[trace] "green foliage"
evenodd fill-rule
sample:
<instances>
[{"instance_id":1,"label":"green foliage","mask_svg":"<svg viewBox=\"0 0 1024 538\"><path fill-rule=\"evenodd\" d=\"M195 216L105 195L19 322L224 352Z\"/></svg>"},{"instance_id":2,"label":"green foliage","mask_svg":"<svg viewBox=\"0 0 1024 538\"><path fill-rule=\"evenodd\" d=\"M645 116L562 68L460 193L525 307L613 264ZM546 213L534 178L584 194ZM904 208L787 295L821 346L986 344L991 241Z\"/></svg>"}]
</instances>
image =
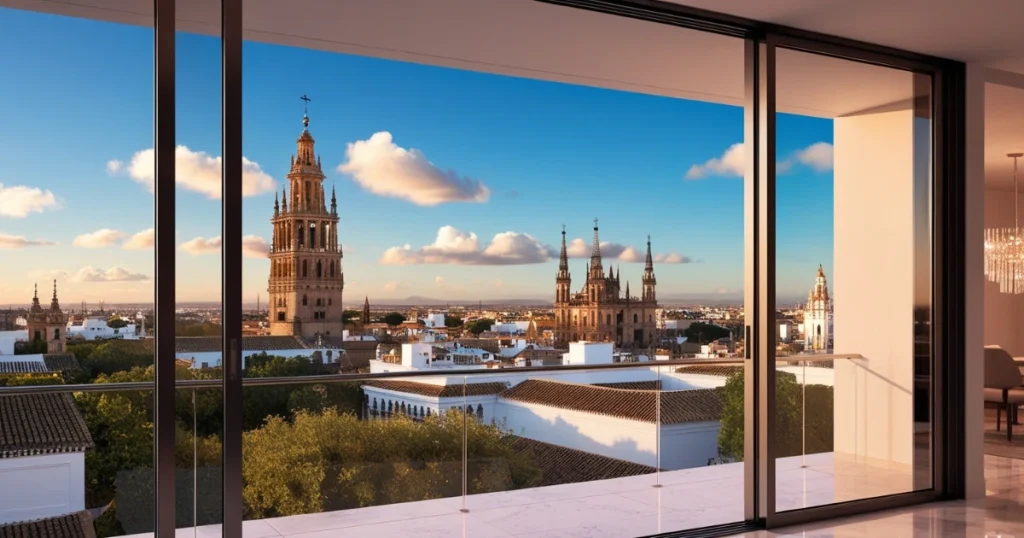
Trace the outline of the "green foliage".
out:
<instances>
[{"instance_id":1,"label":"green foliage","mask_svg":"<svg viewBox=\"0 0 1024 538\"><path fill-rule=\"evenodd\" d=\"M494 319L486 318L481 318L476 320L475 320L466 325L466 330L474 335L478 335L486 331L490 330L495 323Z\"/></svg>"},{"instance_id":2,"label":"green foliage","mask_svg":"<svg viewBox=\"0 0 1024 538\"><path fill-rule=\"evenodd\" d=\"M64 384L64 379L59 375L55 373L31 373L29 374L18 374L0 375L0 386L24 386L47 385L60 385Z\"/></svg>"},{"instance_id":3,"label":"green foliage","mask_svg":"<svg viewBox=\"0 0 1024 538\"><path fill-rule=\"evenodd\" d=\"M454 316L449 316L445 318L445 326L449 328L455 328L460 327L464 324L464 320L460 317Z\"/></svg>"},{"instance_id":4,"label":"green foliage","mask_svg":"<svg viewBox=\"0 0 1024 538\"><path fill-rule=\"evenodd\" d=\"M14 355L37 354L46 354L48 346L45 340L33 340L32 341L22 342L15 342Z\"/></svg>"},{"instance_id":5,"label":"green foliage","mask_svg":"<svg viewBox=\"0 0 1024 538\"><path fill-rule=\"evenodd\" d=\"M273 517L454 496L461 492L463 416L457 412L429 417L420 423L399 415L387 420L361 421L352 415L328 410L319 414L300 411L292 423L277 417L269 419L263 427L245 433L243 448L244 501L248 518ZM495 426L481 424L470 418L467 422L467 451L473 464L467 478L470 494L528 487L539 483L540 471L524 456L504 444L505 434Z\"/></svg>"},{"instance_id":6,"label":"green foliage","mask_svg":"<svg viewBox=\"0 0 1024 538\"><path fill-rule=\"evenodd\" d=\"M396 312L392 312L387 314L381 318L383 322L392 327L398 326L407 320L406 316L400 313Z\"/></svg>"},{"instance_id":7,"label":"green foliage","mask_svg":"<svg viewBox=\"0 0 1024 538\"><path fill-rule=\"evenodd\" d=\"M803 391L795 376L784 372L776 372L776 457L797 456L803 454L804 432L806 427L806 453L810 454L833 451L834 436L833 387L822 385L807 385L806 390L806 408L803 401ZM742 372L731 376L721 390L723 405L719 435L719 453L742 461L744 454L744 376Z\"/></svg>"},{"instance_id":8,"label":"green foliage","mask_svg":"<svg viewBox=\"0 0 1024 538\"><path fill-rule=\"evenodd\" d=\"M220 324L209 322L203 322L183 320L175 320L175 333L176 337L220 336L222 332L222 328Z\"/></svg>"},{"instance_id":9,"label":"green foliage","mask_svg":"<svg viewBox=\"0 0 1024 538\"><path fill-rule=\"evenodd\" d=\"M730 338L731 332L726 328L712 324L700 322L695 322L685 329L684 334L688 339L689 342L704 344L712 342L721 338Z\"/></svg>"},{"instance_id":10,"label":"green foliage","mask_svg":"<svg viewBox=\"0 0 1024 538\"><path fill-rule=\"evenodd\" d=\"M128 325L127 321L119 317L112 317L107 320L107 325L111 328L118 329L126 327Z\"/></svg>"},{"instance_id":11,"label":"green foliage","mask_svg":"<svg viewBox=\"0 0 1024 538\"><path fill-rule=\"evenodd\" d=\"M83 371L79 374L82 378L79 382L89 382L103 375L109 376L119 372L125 372L137 368L145 368L153 365L155 356L152 341L146 340L116 340L93 341L69 344L68 351L75 354Z\"/></svg>"},{"instance_id":12,"label":"green foliage","mask_svg":"<svg viewBox=\"0 0 1024 538\"><path fill-rule=\"evenodd\" d=\"M348 323L360 320L362 314L361 311L350 309L345 309L342 314L342 319L343 323Z\"/></svg>"}]
</instances>

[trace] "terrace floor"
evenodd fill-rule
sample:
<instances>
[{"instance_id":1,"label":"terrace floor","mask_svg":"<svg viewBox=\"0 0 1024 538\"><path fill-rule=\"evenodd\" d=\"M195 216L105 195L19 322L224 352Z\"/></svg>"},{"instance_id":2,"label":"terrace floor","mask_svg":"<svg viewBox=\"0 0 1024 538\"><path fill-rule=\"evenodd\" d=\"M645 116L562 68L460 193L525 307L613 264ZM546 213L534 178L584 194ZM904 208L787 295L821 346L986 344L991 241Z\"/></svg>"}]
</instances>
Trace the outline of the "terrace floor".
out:
<instances>
[{"instance_id":1,"label":"terrace floor","mask_svg":"<svg viewBox=\"0 0 1024 538\"><path fill-rule=\"evenodd\" d=\"M647 475L468 496L466 500L467 513L460 512L463 500L459 497L259 520L245 522L243 528L246 538L370 536L376 537L453 537L506 538L639 536L739 521L743 519L743 464L725 464ZM913 488L909 467L849 460L828 453L782 459L777 462L777 502L780 511L908 491ZM1024 461L986 457L986 468L994 476L991 488L1006 488L1024 483ZM220 537L220 525L179 529L178 537ZM951 504L963 515L967 503ZM1024 492L1017 492L1010 500L1024 501ZM888 536L913 534L886 532ZM653 487L659 478L663 487ZM1017 534L1024 537L1024 526Z\"/></svg>"}]
</instances>

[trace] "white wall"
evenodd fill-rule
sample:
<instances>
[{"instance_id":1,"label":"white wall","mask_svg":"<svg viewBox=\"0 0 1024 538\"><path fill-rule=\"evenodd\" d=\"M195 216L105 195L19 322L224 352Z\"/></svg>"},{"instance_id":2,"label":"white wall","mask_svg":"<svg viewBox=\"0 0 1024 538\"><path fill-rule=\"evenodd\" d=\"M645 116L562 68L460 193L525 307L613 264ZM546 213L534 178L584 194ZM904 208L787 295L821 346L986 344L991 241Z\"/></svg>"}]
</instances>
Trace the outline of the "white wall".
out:
<instances>
[{"instance_id":1,"label":"white wall","mask_svg":"<svg viewBox=\"0 0 1024 538\"><path fill-rule=\"evenodd\" d=\"M841 321L834 327L835 353L861 353L866 360L835 362L835 452L907 464L912 464L914 432L912 396L913 385L914 233L914 118L909 106L886 111L834 118L834 258L835 318Z\"/></svg>"},{"instance_id":2,"label":"white wall","mask_svg":"<svg viewBox=\"0 0 1024 538\"><path fill-rule=\"evenodd\" d=\"M0 331L0 355L14 355L14 343L19 340L27 340L28 337L27 330L16 330L14 331Z\"/></svg>"},{"instance_id":3,"label":"white wall","mask_svg":"<svg viewBox=\"0 0 1024 538\"><path fill-rule=\"evenodd\" d=\"M84 453L68 453L25 457L0 459L0 524L58 516L84 509L85 480Z\"/></svg>"}]
</instances>

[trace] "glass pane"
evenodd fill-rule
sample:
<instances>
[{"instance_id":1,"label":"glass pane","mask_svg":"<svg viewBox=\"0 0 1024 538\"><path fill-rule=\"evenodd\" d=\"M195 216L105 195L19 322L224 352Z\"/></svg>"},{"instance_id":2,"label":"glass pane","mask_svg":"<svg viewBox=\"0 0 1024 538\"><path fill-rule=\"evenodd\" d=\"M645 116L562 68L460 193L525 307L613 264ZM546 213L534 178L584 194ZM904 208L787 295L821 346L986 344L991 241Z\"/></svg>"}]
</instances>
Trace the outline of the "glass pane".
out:
<instances>
[{"instance_id":1,"label":"glass pane","mask_svg":"<svg viewBox=\"0 0 1024 538\"><path fill-rule=\"evenodd\" d=\"M222 322L221 239L222 211L221 48L219 2L207 2L209 8L192 14L189 28L202 28L202 33L176 31L176 154L176 295L175 336L176 380L222 380ZM219 535L222 518L222 491L223 392L219 387L197 390L178 388L176 392L176 526L181 529L201 528L201 532Z\"/></svg>"},{"instance_id":2,"label":"glass pane","mask_svg":"<svg viewBox=\"0 0 1024 538\"><path fill-rule=\"evenodd\" d=\"M6 304L0 315L0 387L152 381L154 358L152 335L154 290L153 109L154 38L151 2L124 2L118 23L89 15L68 3L19 3L42 11L0 8L0 170L0 296ZM43 535L42 529L60 524L80 528L79 535L111 536L153 531L153 396L151 390L17 395L0 395L0 525L4 535Z\"/></svg>"},{"instance_id":3,"label":"glass pane","mask_svg":"<svg viewBox=\"0 0 1024 538\"><path fill-rule=\"evenodd\" d=\"M776 445L776 511L782 511L931 488L930 366L931 362L931 112L930 79L913 73L785 49L777 50L776 293Z\"/></svg>"},{"instance_id":4,"label":"glass pane","mask_svg":"<svg viewBox=\"0 0 1024 538\"><path fill-rule=\"evenodd\" d=\"M589 528L636 536L739 521L744 518L744 395L742 378L744 262L743 40L535 2L376 5L350 0L296 12L283 4L247 3L245 13L244 127L245 179L243 288L246 317L245 515L275 527L344 532L352 535L555 532ZM340 383L252 386L257 378L357 373L411 375L360 381L337 411L303 410L299 401L323 402ZM539 366L589 366L624 362L632 368L562 372L540 370ZM315 423L328 432L285 452L282 448ZM397 23L417 19L429 33ZM524 49L523 34L537 41Z\"/></svg>"}]
</instances>

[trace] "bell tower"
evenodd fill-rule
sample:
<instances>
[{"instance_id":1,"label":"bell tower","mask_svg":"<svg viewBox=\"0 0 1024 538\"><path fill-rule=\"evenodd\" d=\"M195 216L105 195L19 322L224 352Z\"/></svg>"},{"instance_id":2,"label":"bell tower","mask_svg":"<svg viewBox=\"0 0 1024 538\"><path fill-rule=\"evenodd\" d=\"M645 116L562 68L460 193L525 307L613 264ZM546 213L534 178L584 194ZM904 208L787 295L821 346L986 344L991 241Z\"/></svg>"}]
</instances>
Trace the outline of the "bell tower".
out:
<instances>
[{"instance_id":1,"label":"bell tower","mask_svg":"<svg viewBox=\"0 0 1024 538\"><path fill-rule=\"evenodd\" d=\"M30 342L41 341L46 343L48 353L65 353L67 337L66 333L68 318L62 311L57 296L56 280L54 280L52 297L49 309L42 309L39 299L37 286L34 295L32 305L27 316L27 326L28 338Z\"/></svg>"},{"instance_id":2,"label":"bell tower","mask_svg":"<svg viewBox=\"0 0 1024 538\"><path fill-rule=\"evenodd\" d=\"M309 120L308 111L303 118L303 130L298 139L296 154L292 155L287 189L283 191L280 203L275 194L274 211L271 221L273 228L272 246L269 255L271 266L268 290L270 297L268 305L271 334L313 337L320 335L341 335L343 330L342 312L342 296L344 284L342 265L343 254L338 239L337 225L339 220L335 193L333 187L329 210L326 201L320 157L315 154L315 142L308 129ZM309 99L305 95L301 98L308 104Z\"/></svg>"}]
</instances>

